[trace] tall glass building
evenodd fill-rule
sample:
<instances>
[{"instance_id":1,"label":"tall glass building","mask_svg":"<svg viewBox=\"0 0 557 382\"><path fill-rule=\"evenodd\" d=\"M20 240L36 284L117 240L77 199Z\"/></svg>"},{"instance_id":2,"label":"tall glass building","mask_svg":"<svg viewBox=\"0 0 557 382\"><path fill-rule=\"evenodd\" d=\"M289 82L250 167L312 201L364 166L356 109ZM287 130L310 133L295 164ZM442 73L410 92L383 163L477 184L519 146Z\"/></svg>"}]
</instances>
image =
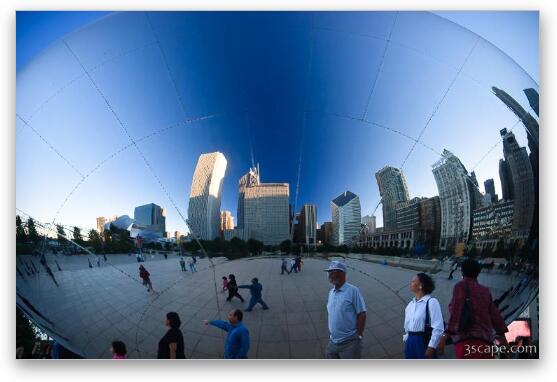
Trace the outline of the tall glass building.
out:
<instances>
[{"instance_id":1,"label":"tall glass building","mask_svg":"<svg viewBox=\"0 0 557 382\"><path fill-rule=\"evenodd\" d=\"M191 233L196 235L199 239L206 240L212 240L220 236L221 220L221 216L220 212L222 185L227 165L227 161L223 154L219 152L213 152L200 155L193 176L189 201L188 214L188 222Z\"/></svg>"},{"instance_id":2,"label":"tall glass building","mask_svg":"<svg viewBox=\"0 0 557 382\"><path fill-rule=\"evenodd\" d=\"M359 197L350 191L346 191L331 201L331 206L333 225L333 245L351 245L353 241L357 241L361 225L361 207Z\"/></svg>"},{"instance_id":3,"label":"tall glass building","mask_svg":"<svg viewBox=\"0 0 557 382\"><path fill-rule=\"evenodd\" d=\"M408 187L403 173L400 169L390 166L386 166L375 174L381 198L383 214L383 220L384 230L388 231L397 229L396 224L396 203L408 201L409 197Z\"/></svg>"},{"instance_id":4,"label":"tall glass building","mask_svg":"<svg viewBox=\"0 0 557 382\"><path fill-rule=\"evenodd\" d=\"M141 227L151 231L155 231L160 232L163 237L166 231L166 220L165 213L163 208L153 203L148 204L136 207L134 211L134 216L135 224Z\"/></svg>"}]
</instances>

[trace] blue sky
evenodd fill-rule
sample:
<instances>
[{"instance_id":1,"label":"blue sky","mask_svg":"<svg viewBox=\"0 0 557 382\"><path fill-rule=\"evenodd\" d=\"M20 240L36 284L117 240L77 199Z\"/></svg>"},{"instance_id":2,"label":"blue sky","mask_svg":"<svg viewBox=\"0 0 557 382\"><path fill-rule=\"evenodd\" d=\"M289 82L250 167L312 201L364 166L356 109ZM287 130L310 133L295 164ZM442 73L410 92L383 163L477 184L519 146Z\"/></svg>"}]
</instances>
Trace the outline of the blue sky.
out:
<instances>
[{"instance_id":1,"label":"blue sky","mask_svg":"<svg viewBox=\"0 0 557 382\"><path fill-rule=\"evenodd\" d=\"M538 86L509 58L474 34L430 13L353 12L333 13L122 13L110 15L70 35L65 34L107 14L84 12L17 13L17 112L34 130L17 119L16 140L16 206L44 220L57 219L86 228L94 227L96 216L133 213L133 207L153 201L167 209L167 229L185 231L184 224L166 196L167 192L186 217L191 179L198 156L203 152L222 151L228 160L221 207L236 215L237 180L250 167L252 154L260 166L263 182L289 182L293 204L301 149L302 155L298 210L303 203L317 203L319 223L330 220L330 200L347 189L360 196L363 214L371 214L380 199L373 174L385 165L400 166L418 135L427 146L417 144L404 167L411 196L432 196L438 194L430 168L444 147L456 153L470 171L498 140L500 128L513 126L517 118L488 90L494 85L504 89L527 107L522 88ZM443 16L479 30L483 36L515 49L515 59L538 79L537 12L451 13ZM129 140L75 57L87 70L155 170L165 190L150 173L136 149L127 147ZM499 145L475 169L480 182L493 177L500 192L497 166L503 150ZM526 141L521 124L514 130L523 146ZM204 116L208 119L179 125L182 120ZM145 139L152 132L171 127ZM504 23L512 18L513 29ZM46 146L45 138L57 151Z\"/></svg>"}]
</instances>

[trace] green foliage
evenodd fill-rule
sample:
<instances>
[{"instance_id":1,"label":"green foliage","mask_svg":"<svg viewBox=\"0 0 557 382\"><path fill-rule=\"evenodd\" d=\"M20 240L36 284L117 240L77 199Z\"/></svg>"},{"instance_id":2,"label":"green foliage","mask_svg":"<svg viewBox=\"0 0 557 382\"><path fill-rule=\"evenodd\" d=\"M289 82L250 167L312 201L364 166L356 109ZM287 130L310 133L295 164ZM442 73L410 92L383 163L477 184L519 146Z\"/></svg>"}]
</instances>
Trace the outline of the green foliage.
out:
<instances>
[{"instance_id":1,"label":"green foliage","mask_svg":"<svg viewBox=\"0 0 557 382\"><path fill-rule=\"evenodd\" d=\"M83 239L80 228L78 227L74 227L73 232L73 241L78 244L81 245L83 244Z\"/></svg>"},{"instance_id":2,"label":"green foliage","mask_svg":"<svg viewBox=\"0 0 557 382\"><path fill-rule=\"evenodd\" d=\"M62 225L56 225L57 230L57 234L58 242L63 246L67 245L68 241L65 236L66 235Z\"/></svg>"},{"instance_id":3,"label":"green foliage","mask_svg":"<svg viewBox=\"0 0 557 382\"><path fill-rule=\"evenodd\" d=\"M289 240L283 240L285 241L281 242L279 247L281 252L287 253L288 255L291 251L292 247L292 242Z\"/></svg>"},{"instance_id":4,"label":"green foliage","mask_svg":"<svg viewBox=\"0 0 557 382\"><path fill-rule=\"evenodd\" d=\"M88 239L89 243L88 241L89 246L93 247L95 253L101 253L103 245L100 234L94 229L89 230Z\"/></svg>"},{"instance_id":5,"label":"green foliage","mask_svg":"<svg viewBox=\"0 0 557 382\"><path fill-rule=\"evenodd\" d=\"M258 255L262 253L264 248L264 246L263 242L253 239L249 239L247 243L248 251L250 253L254 255Z\"/></svg>"},{"instance_id":6,"label":"green foliage","mask_svg":"<svg viewBox=\"0 0 557 382\"><path fill-rule=\"evenodd\" d=\"M40 237L36 229L35 224L33 218L29 217L27 221L27 231L29 239L30 240L34 243L36 243L40 241Z\"/></svg>"},{"instance_id":7,"label":"green foliage","mask_svg":"<svg viewBox=\"0 0 557 382\"><path fill-rule=\"evenodd\" d=\"M27 235L23 226L23 224L20 216L18 214L16 217L16 242L21 243L23 243L27 241Z\"/></svg>"}]
</instances>

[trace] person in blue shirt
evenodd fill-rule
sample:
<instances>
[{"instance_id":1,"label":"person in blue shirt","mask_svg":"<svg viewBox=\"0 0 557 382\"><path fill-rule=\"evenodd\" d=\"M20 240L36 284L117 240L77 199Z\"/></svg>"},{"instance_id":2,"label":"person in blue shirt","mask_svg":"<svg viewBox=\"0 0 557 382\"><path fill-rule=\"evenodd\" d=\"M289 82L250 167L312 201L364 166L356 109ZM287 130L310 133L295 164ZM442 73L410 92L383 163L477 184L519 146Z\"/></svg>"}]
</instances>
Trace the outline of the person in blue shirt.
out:
<instances>
[{"instance_id":1,"label":"person in blue shirt","mask_svg":"<svg viewBox=\"0 0 557 382\"><path fill-rule=\"evenodd\" d=\"M244 312L251 312L253 308L257 303L261 304L264 310L270 309L267 305L262 299L262 285L259 283L257 278L252 278L252 285L241 285L237 288L249 289L251 296L250 301L248 307Z\"/></svg>"},{"instance_id":2,"label":"person in blue shirt","mask_svg":"<svg viewBox=\"0 0 557 382\"><path fill-rule=\"evenodd\" d=\"M347 267L343 262L337 261L331 261L330 266L325 270L328 274L329 281L333 286L330 291L327 304L329 336L329 342L326 348L326 358L354 359L361 358L362 342L366 319L366 307L361 293L357 287L346 282L346 277Z\"/></svg>"},{"instance_id":3,"label":"person in blue shirt","mask_svg":"<svg viewBox=\"0 0 557 382\"><path fill-rule=\"evenodd\" d=\"M249 330L242 324L243 314L240 309L233 309L228 314L228 322L221 320L204 320L205 325L211 325L220 328L228 333L225 344L224 355L224 359L246 359L249 349L250 343Z\"/></svg>"}]
</instances>

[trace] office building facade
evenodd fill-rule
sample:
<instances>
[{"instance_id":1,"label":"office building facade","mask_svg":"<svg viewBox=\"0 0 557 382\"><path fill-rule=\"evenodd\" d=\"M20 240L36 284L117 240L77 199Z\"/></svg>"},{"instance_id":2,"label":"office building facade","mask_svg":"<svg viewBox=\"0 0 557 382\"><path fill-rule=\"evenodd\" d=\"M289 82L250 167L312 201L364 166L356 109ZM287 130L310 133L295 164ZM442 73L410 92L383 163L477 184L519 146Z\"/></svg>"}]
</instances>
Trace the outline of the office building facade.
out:
<instances>
[{"instance_id":1,"label":"office building facade","mask_svg":"<svg viewBox=\"0 0 557 382\"><path fill-rule=\"evenodd\" d=\"M359 197L350 191L346 191L331 201L331 205L333 232L333 245L350 245L358 240L361 224L361 207Z\"/></svg>"}]
</instances>

